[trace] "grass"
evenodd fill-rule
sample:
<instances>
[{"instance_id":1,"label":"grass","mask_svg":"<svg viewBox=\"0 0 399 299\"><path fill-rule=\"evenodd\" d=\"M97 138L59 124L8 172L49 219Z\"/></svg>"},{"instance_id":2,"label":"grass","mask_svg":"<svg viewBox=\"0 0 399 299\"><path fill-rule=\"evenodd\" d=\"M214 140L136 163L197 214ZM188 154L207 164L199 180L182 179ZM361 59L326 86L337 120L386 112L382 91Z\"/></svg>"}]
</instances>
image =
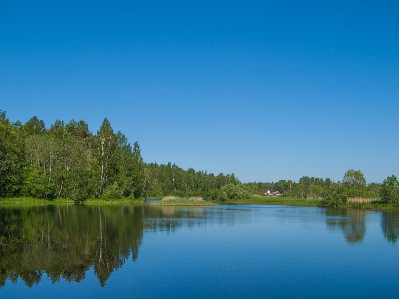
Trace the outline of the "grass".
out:
<instances>
[{"instance_id":1,"label":"grass","mask_svg":"<svg viewBox=\"0 0 399 299\"><path fill-rule=\"evenodd\" d=\"M142 199L122 198L124 199L88 199L80 203L87 205L104 205L123 204L144 204L144 200Z\"/></svg>"},{"instance_id":2,"label":"grass","mask_svg":"<svg viewBox=\"0 0 399 299\"><path fill-rule=\"evenodd\" d=\"M29 197L21 197L19 198L0 198L0 205L37 205L58 204L72 204L76 203L73 200L69 199L62 199L60 198L52 200L42 199L33 198Z\"/></svg>"},{"instance_id":3,"label":"grass","mask_svg":"<svg viewBox=\"0 0 399 299\"><path fill-rule=\"evenodd\" d=\"M157 202L145 203L144 199L133 199L129 198L119 199L88 199L80 203L87 205L107 205L130 204L145 204L157 206L162 206L166 205L173 206L208 206L222 204L254 204L273 205L296 206L319 206L319 199L310 199L287 197L273 197L257 196L247 199L240 199L220 202L218 201L203 201L200 197L182 198L168 196ZM0 206L31 205L68 204L75 204L74 200L61 198L52 200L32 198L30 197L20 197L18 198L0 198ZM361 198L350 198L347 203L340 206L341 207L348 208L378 210L395 209L399 209L399 204L388 204L382 203L379 199Z\"/></svg>"},{"instance_id":4,"label":"grass","mask_svg":"<svg viewBox=\"0 0 399 299\"><path fill-rule=\"evenodd\" d=\"M368 201L349 201L345 204L339 207L342 207L358 209L380 210L387 210L394 209L398 210L399 208L399 204L389 203L382 203L381 200L377 199L372 199Z\"/></svg>"},{"instance_id":5,"label":"grass","mask_svg":"<svg viewBox=\"0 0 399 299\"><path fill-rule=\"evenodd\" d=\"M297 206L318 206L319 204L319 200L315 199L305 199L301 198L283 197L279 196L274 197L270 196L270 197L257 196L249 199L240 199L228 201L224 201L223 203L236 204L257 204L274 205Z\"/></svg>"},{"instance_id":6,"label":"grass","mask_svg":"<svg viewBox=\"0 0 399 299\"><path fill-rule=\"evenodd\" d=\"M200 201L198 198L192 199L194 198L175 198L167 197L167 198L160 201L149 203L149 205L157 206L162 205L186 206L206 206L215 205L215 203L202 200L202 197Z\"/></svg>"}]
</instances>

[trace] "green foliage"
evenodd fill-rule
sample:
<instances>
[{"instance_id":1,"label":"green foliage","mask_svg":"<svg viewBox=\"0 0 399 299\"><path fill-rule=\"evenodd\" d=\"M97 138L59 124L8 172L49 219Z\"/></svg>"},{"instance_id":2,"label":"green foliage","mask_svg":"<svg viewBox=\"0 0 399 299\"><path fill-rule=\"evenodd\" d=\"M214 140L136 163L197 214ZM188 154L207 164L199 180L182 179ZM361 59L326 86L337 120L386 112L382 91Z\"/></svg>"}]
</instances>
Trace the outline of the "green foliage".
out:
<instances>
[{"instance_id":1,"label":"green foliage","mask_svg":"<svg viewBox=\"0 0 399 299\"><path fill-rule=\"evenodd\" d=\"M386 204L395 204L395 205L399 204L399 183L396 177L397 176L391 175L393 176L389 176L384 180L383 184L380 189L380 196L381 202L382 202Z\"/></svg>"},{"instance_id":2,"label":"green foliage","mask_svg":"<svg viewBox=\"0 0 399 299\"><path fill-rule=\"evenodd\" d=\"M351 170L346 171L343 178L342 183L349 187L355 187L364 186L366 185L366 181L364 177L364 174L359 170L354 171L356 170L351 169Z\"/></svg>"},{"instance_id":3,"label":"green foliage","mask_svg":"<svg viewBox=\"0 0 399 299\"><path fill-rule=\"evenodd\" d=\"M107 186L103 193L101 197L103 199L121 199L123 196L123 191L121 187L119 186L117 182L115 182L111 185Z\"/></svg>"},{"instance_id":4,"label":"green foliage","mask_svg":"<svg viewBox=\"0 0 399 299\"><path fill-rule=\"evenodd\" d=\"M119 171L118 162L120 158L120 152L117 137L112 128L109 121L105 118L95 138L95 157L98 164L99 169L98 186L97 196L100 197L106 188L114 182Z\"/></svg>"},{"instance_id":5,"label":"green foliage","mask_svg":"<svg viewBox=\"0 0 399 299\"><path fill-rule=\"evenodd\" d=\"M235 184L228 184L224 186L223 186L218 190L211 195L211 199L213 200L224 201L230 200L245 199L252 198L253 196L250 189L247 187L241 184L233 185Z\"/></svg>"},{"instance_id":6,"label":"green foliage","mask_svg":"<svg viewBox=\"0 0 399 299\"><path fill-rule=\"evenodd\" d=\"M389 176L383 181L383 185L387 185L392 186L396 188L399 187L399 182L396 176L394 175L390 176Z\"/></svg>"},{"instance_id":7,"label":"green foliage","mask_svg":"<svg viewBox=\"0 0 399 299\"><path fill-rule=\"evenodd\" d=\"M77 122L73 120L66 124L59 119L46 130L44 122L35 116L23 125L19 122L12 123L6 118L6 113L0 111L0 198L17 197L22 196L55 200L59 198L71 199L79 202L91 198L116 199L120 198L139 199L156 196L171 195L182 197L198 196L207 197L223 201L250 198L255 194L263 195L263 190L272 189L284 192L283 196L310 199L328 198L328 186L336 185L332 180L305 176L299 179L299 184L288 180L281 180L275 183L248 183L243 186L234 174L215 174L202 171L196 171L192 168L185 170L172 163L159 165L155 163L145 164L142 159L139 143L135 141L133 148L121 132L114 133L109 121L105 119L95 135L90 132L86 123L81 120ZM397 201L396 188L399 184L395 176L387 177L382 188L379 184L371 184L367 186L363 174L360 170L348 170L343 177L347 197L356 197L381 198L383 202L392 203Z\"/></svg>"},{"instance_id":8,"label":"green foliage","mask_svg":"<svg viewBox=\"0 0 399 299\"><path fill-rule=\"evenodd\" d=\"M23 143L21 139L20 128L19 124L12 124L6 117L5 112L0 112L0 197L9 197L18 195L20 191L22 183L22 176L24 157L24 150Z\"/></svg>"},{"instance_id":9,"label":"green foliage","mask_svg":"<svg viewBox=\"0 0 399 299\"><path fill-rule=\"evenodd\" d=\"M30 167L26 167L24 170L24 184L21 192L23 196L46 199L53 199L55 196L55 186L53 182L47 178L43 172L36 168Z\"/></svg>"},{"instance_id":10,"label":"green foliage","mask_svg":"<svg viewBox=\"0 0 399 299\"><path fill-rule=\"evenodd\" d=\"M232 174L225 175L221 173L216 176L214 174L201 171L195 171L192 167L185 171L173 163L163 164L150 163L145 165L144 174L144 188L143 186L145 196L154 197L161 197L164 195L173 195L181 197L200 196L205 197L209 197L223 186L229 184L238 184L239 182L237 178Z\"/></svg>"},{"instance_id":11,"label":"green foliage","mask_svg":"<svg viewBox=\"0 0 399 299\"><path fill-rule=\"evenodd\" d=\"M311 198L316 199L321 197L323 193L323 188L327 188L324 186L318 185L314 183L302 183L298 184L294 184L289 192L285 193L284 196L288 197L307 198Z\"/></svg>"},{"instance_id":12,"label":"green foliage","mask_svg":"<svg viewBox=\"0 0 399 299\"><path fill-rule=\"evenodd\" d=\"M83 201L89 198L115 199L120 198L144 198L148 196L161 196L167 194L182 196L199 196L208 197L212 190L216 190L228 184L235 184L240 183L233 173L225 175L221 173L217 176L192 169L184 170L171 163L165 165L145 164L142 159L139 143L135 142L133 147L129 144L126 137L120 132L114 133L109 121L105 118L97 134L93 135L88 129L88 125L82 120L77 122L73 120L66 124L58 119L47 130L43 121L34 116L23 125L18 122L13 124L6 117L5 112L0 112L0 197L29 196L37 198L55 199L60 198L71 199L75 201Z\"/></svg>"},{"instance_id":13,"label":"green foliage","mask_svg":"<svg viewBox=\"0 0 399 299\"><path fill-rule=\"evenodd\" d=\"M115 135L108 120L106 118L95 136L88 130L88 125L83 121L76 122L73 120L65 125L63 121L58 120L47 130L43 121L34 116L22 126L19 122L13 124L6 117L5 112L0 112L0 197L29 196L48 199L64 198L79 201L95 197L100 198L142 197L144 193L144 165L137 141L133 150L124 135L119 132Z\"/></svg>"},{"instance_id":14,"label":"green foliage","mask_svg":"<svg viewBox=\"0 0 399 299\"><path fill-rule=\"evenodd\" d=\"M274 189L279 191L280 192L284 192L288 190L289 190L290 186L289 182L288 182L285 180L279 180L279 181L275 183L274 188Z\"/></svg>"},{"instance_id":15,"label":"green foliage","mask_svg":"<svg viewBox=\"0 0 399 299\"><path fill-rule=\"evenodd\" d=\"M348 197L348 189L346 186L338 185L330 185L324 189L323 197L321 201L320 200L320 205L326 207L334 207L341 206L345 204L346 204Z\"/></svg>"}]
</instances>

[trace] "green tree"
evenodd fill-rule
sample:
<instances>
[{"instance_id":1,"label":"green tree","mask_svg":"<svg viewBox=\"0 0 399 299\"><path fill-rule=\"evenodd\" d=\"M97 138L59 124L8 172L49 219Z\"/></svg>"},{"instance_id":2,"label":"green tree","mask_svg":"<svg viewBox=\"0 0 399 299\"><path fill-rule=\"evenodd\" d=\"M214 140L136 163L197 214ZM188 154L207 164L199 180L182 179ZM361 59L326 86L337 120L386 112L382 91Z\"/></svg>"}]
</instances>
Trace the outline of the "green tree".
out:
<instances>
[{"instance_id":1,"label":"green tree","mask_svg":"<svg viewBox=\"0 0 399 299\"><path fill-rule=\"evenodd\" d=\"M346 186L334 184L327 186L324 190L322 200L321 199L320 204L321 206L330 207L335 207L343 205L347 202L348 196L348 189Z\"/></svg>"},{"instance_id":2,"label":"green tree","mask_svg":"<svg viewBox=\"0 0 399 299\"><path fill-rule=\"evenodd\" d=\"M396 176L394 175L390 176L389 176L383 181L383 185L387 185L392 186L396 188L399 187L399 182Z\"/></svg>"},{"instance_id":3,"label":"green tree","mask_svg":"<svg viewBox=\"0 0 399 299\"><path fill-rule=\"evenodd\" d=\"M351 169L351 170L346 171L343 178L342 183L349 187L355 187L364 186L366 185L366 181L364 177L364 174L359 170L355 170Z\"/></svg>"},{"instance_id":4,"label":"green tree","mask_svg":"<svg viewBox=\"0 0 399 299\"><path fill-rule=\"evenodd\" d=\"M97 196L100 197L108 186L113 184L118 173L119 150L117 138L111 126L109 121L105 118L95 138L96 154L97 161L99 170L98 179L98 191Z\"/></svg>"},{"instance_id":5,"label":"green tree","mask_svg":"<svg viewBox=\"0 0 399 299\"><path fill-rule=\"evenodd\" d=\"M21 188L23 177L24 155L23 139L21 137L19 126L11 123L6 117L6 113L0 111L0 197L10 197L18 195Z\"/></svg>"},{"instance_id":6,"label":"green tree","mask_svg":"<svg viewBox=\"0 0 399 299\"><path fill-rule=\"evenodd\" d=\"M222 186L219 190L215 191L211 196L212 201L213 200L225 201L227 200L248 199L253 197L251 190L247 187L241 184L229 184Z\"/></svg>"},{"instance_id":7,"label":"green tree","mask_svg":"<svg viewBox=\"0 0 399 299\"><path fill-rule=\"evenodd\" d=\"M393 176L389 176L384 180L383 184L380 189L380 198L383 203L398 204L399 204L399 183L396 177L397 176L391 175Z\"/></svg>"},{"instance_id":8,"label":"green tree","mask_svg":"<svg viewBox=\"0 0 399 299\"><path fill-rule=\"evenodd\" d=\"M366 191L366 181L363 174L360 170L354 170L352 169L345 172L342 182L348 189L348 197L365 197L367 196Z\"/></svg>"},{"instance_id":9,"label":"green tree","mask_svg":"<svg viewBox=\"0 0 399 299\"><path fill-rule=\"evenodd\" d=\"M275 189L279 191L279 192L283 192L289 190L289 183L285 180L279 180L279 181L275 183L274 188Z\"/></svg>"},{"instance_id":10,"label":"green tree","mask_svg":"<svg viewBox=\"0 0 399 299\"><path fill-rule=\"evenodd\" d=\"M28 135L35 135L44 133L46 129L43 120L40 120L35 116L28 121L24 124L23 129L24 134Z\"/></svg>"}]
</instances>

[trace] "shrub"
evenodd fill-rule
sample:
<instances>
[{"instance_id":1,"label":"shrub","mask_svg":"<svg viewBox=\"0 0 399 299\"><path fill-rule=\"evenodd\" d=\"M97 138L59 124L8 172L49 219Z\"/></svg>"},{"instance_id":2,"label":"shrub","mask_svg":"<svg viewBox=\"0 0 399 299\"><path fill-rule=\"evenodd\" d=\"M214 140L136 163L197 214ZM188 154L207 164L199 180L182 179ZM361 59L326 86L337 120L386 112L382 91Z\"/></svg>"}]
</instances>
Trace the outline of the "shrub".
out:
<instances>
[{"instance_id":1,"label":"shrub","mask_svg":"<svg viewBox=\"0 0 399 299\"><path fill-rule=\"evenodd\" d=\"M218 190L217 190L212 193L210 198L213 200L225 201L228 200L242 199L253 198L252 193L246 186L242 185L240 185L228 184L223 186Z\"/></svg>"},{"instance_id":2,"label":"shrub","mask_svg":"<svg viewBox=\"0 0 399 299\"><path fill-rule=\"evenodd\" d=\"M393 176L388 176L383 182L383 184L380 189L380 198L382 203L391 204L399 204L399 182L395 175L391 175Z\"/></svg>"},{"instance_id":3,"label":"shrub","mask_svg":"<svg viewBox=\"0 0 399 299\"><path fill-rule=\"evenodd\" d=\"M399 188L392 185L383 185L380 190L380 194L381 202L387 204L399 204Z\"/></svg>"},{"instance_id":4,"label":"shrub","mask_svg":"<svg viewBox=\"0 0 399 299\"><path fill-rule=\"evenodd\" d=\"M327 187L326 187L323 193L323 197L320 203L321 206L330 207L336 207L342 205L346 203L348 198L348 191L346 187L339 185L331 185Z\"/></svg>"},{"instance_id":5,"label":"shrub","mask_svg":"<svg viewBox=\"0 0 399 299\"><path fill-rule=\"evenodd\" d=\"M103 199L121 199L123 196L123 191L121 187L119 186L117 182L114 182L113 184L106 187L101 197Z\"/></svg>"}]
</instances>

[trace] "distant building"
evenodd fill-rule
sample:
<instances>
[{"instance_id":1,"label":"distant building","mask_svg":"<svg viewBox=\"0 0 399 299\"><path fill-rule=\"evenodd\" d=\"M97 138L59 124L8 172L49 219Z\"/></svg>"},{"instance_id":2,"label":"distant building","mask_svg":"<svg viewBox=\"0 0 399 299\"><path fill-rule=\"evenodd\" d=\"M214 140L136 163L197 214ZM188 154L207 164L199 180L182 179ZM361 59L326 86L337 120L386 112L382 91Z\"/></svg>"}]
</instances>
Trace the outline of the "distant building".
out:
<instances>
[{"instance_id":1,"label":"distant building","mask_svg":"<svg viewBox=\"0 0 399 299\"><path fill-rule=\"evenodd\" d=\"M267 196L279 196L283 194L280 191L276 190L271 190L267 189L269 190L263 190L264 194Z\"/></svg>"}]
</instances>

